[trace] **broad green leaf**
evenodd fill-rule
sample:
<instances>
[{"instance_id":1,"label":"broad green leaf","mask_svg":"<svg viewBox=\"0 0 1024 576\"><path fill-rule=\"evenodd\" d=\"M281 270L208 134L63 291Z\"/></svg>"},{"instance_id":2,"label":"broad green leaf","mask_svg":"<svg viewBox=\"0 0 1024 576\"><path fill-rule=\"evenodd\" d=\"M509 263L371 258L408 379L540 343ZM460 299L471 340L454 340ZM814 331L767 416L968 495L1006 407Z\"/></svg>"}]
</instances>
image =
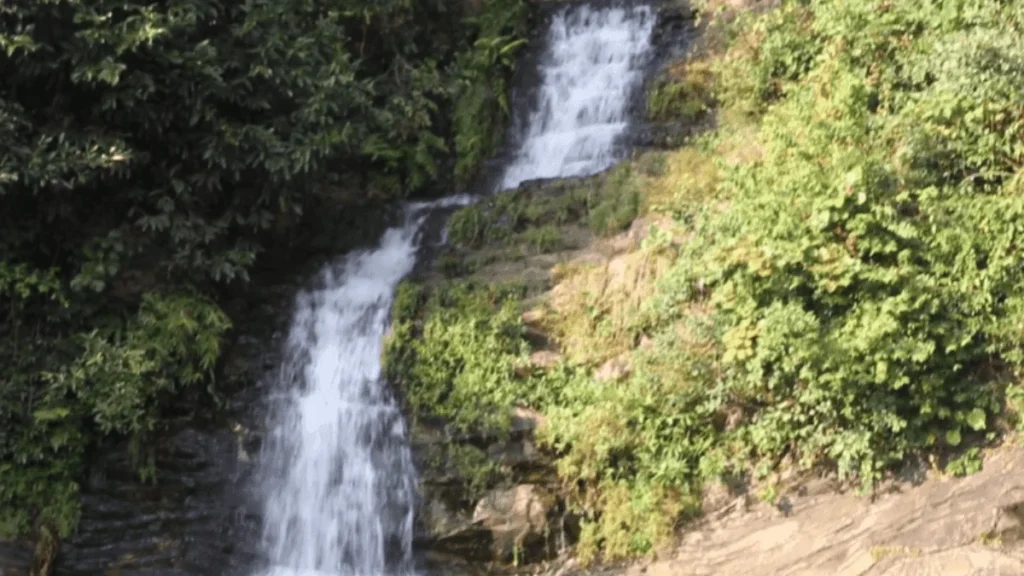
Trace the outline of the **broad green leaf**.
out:
<instances>
[{"instance_id":1,"label":"broad green leaf","mask_svg":"<svg viewBox=\"0 0 1024 576\"><path fill-rule=\"evenodd\" d=\"M966 419L966 423L975 431L981 431L985 429L986 425L986 412L980 408L976 408L968 413Z\"/></svg>"}]
</instances>

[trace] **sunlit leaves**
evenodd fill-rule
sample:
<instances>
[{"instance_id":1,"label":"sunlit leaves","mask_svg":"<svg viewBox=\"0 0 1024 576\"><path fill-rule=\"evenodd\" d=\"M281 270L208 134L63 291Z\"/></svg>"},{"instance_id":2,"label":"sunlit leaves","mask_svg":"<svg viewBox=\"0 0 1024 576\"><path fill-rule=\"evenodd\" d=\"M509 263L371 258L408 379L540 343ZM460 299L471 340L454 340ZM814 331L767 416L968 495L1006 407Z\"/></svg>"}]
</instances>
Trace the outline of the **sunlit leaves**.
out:
<instances>
[{"instance_id":1,"label":"sunlit leaves","mask_svg":"<svg viewBox=\"0 0 1024 576\"><path fill-rule=\"evenodd\" d=\"M869 486L885 467L939 434L948 445L959 445L968 431L981 431L998 402L995 389L975 373L976 367L1001 355L1018 359L1021 342L1017 319L1024 278L1016 245L1023 200L1019 194L1000 194L1000 185L1020 169L1024 64L1014 39L1019 25L997 2L950 3L939 13L928 3L871 4L825 0L807 5L794 2L750 25L759 50L736 55L729 65L747 66L760 87L752 94L731 94L732 104L754 95L766 110L759 139L766 156L756 167L726 170L724 186L732 203L729 211L711 215L678 265L689 271L678 278L708 280L721 327L725 385L760 407L747 426L754 452L776 456L792 450L806 460L828 459ZM799 60L800 54L822 54L809 60Z\"/></svg>"}]
</instances>

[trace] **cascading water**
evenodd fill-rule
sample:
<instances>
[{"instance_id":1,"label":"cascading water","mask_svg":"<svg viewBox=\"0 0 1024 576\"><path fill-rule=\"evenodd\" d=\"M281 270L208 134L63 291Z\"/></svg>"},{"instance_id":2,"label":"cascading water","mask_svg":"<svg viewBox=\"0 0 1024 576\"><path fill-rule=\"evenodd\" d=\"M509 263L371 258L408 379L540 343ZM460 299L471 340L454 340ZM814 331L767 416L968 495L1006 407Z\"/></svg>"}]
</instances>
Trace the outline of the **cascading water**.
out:
<instances>
[{"instance_id":1,"label":"cascading water","mask_svg":"<svg viewBox=\"0 0 1024 576\"><path fill-rule=\"evenodd\" d=\"M432 208L467 202L465 197L452 197L439 202L407 205L405 224L386 231L377 249L356 252L322 271L317 287L299 294L287 344L287 354L280 381L280 397L264 454L268 486L264 520L264 542L271 566L260 573L270 576L358 576L403 575L412 573L411 551L416 480L401 413L381 378L381 351L395 285L414 268L419 230Z\"/></svg>"},{"instance_id":2,"label":"cascading water","mask_svg":"<svg viewBox=\"0 0 1024 576\"><path fill-rule=\"evenodd\" d=\"M416 480L402 415L381 377L380 358L389 310L397 283L413 269L421 226L433 208L466 202L467 198L451 198L438 202L407 205L405 224L388 230L376 249L357 252L324 269L316 287L298 295L271 425L262 456L266 486L263 541L269 564L258 576L408 576L413 573L412 546ZM506 172L501 188L511 188L528 179L594 174L615 162L614 142L627 126L628 101L642 75L642 61L649 44L654 20L650 8L602 8L569 7L554 17L548 37L548 53L541 65L542 78L540 106L530 116L526 137L517 156Z\"/></svg>"},{"instance_id":3,"label":"cascading water","mask_svg":"<svg viewBox=\"0 0 1024 576\"><path fill-rule=\"evenodd\" d=\"M609 167L618 159L615 142L629 126L629 105L633 93L641 81L650 48L655 17L649 6L601 9L581 6L564 9L554 17L548 33L547 50L541 62L541 82L539 100L528 120L525 137L513 161L504 174L500 189L511 189L530 179L591 175Z\"/></svg>"}]
</instances>

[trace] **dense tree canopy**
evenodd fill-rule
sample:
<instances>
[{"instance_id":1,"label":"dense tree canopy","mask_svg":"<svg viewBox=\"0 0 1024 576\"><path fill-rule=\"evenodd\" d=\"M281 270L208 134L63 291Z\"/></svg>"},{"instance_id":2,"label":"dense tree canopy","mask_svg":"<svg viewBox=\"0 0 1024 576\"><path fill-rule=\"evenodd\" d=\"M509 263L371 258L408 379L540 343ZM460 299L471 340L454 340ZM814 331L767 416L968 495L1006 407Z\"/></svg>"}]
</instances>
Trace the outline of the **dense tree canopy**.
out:
<instances>
[{"instance_id":1,"label":"dense tree canopy","mask_svg":"<svg viewBox=\"0 0 1024 576\"><path fill-rule=\"evenodd\" d=\"M245 279L263 241L279 222L301 220L304 205L328 191L342 191L341 197L379 201L415 193L434 193L463 183L491 148L505 107L504 87L527 15L521 0L456 3L440 0L17 0L0 5L0 244L0 490L0 536L23 532L37 517L68 533L75 523L77 481L84 451L99 434L126 434L140 440L157 426L160 401L178 388L205 380L214 366L229 320L210 297L212 285Z\"/></svg>"}]
</instances>

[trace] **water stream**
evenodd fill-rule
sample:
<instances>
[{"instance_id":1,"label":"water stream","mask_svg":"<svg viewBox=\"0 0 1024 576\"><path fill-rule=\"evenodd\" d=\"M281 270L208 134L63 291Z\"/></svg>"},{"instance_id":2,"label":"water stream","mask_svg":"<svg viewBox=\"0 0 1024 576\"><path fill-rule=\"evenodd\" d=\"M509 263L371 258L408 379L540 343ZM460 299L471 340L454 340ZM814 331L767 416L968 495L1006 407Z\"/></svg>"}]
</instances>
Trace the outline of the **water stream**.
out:
<instances>
[{"instance_id":1,"label":"water stream","mask_svg":"<svg viewBox=\"0 0 1024 576\"><path fill-rule=\"evenodd\" d=\"M287 344L286 362L282 370L275 420L265 454L269 482L264 521L264 545L272 563L265 576L365 576L412 574L411 550L417 482L401 413L381 378L380 356L395 286L415 265L417 234L432 207L464 201L456 197L439 202L406 205L404 224L386 231L376 249L355 252L322 270L315 287L298 294Z\"/></svg>"},{"instance_id":2,"label":"water stream","mask_svg":"<svg viewBox=\"0 0 1024 576\"><path fill-rule=\"evenodd\" d=\"M414 267L422 225L433 208L467 201L461 197L437 202L406 205L404 224L387 230L375 249L356 252L323 269L314 287L298 295L273 408L270 430L263 448L264 513L263 548L269 563L258 572L258 576L410 576L415 572L412 554L413 523L416 504L416 479L403 418L381 375L380 355L395 287ZM511 188L528 179L592 174L608 167L618 158L614 143L627 127L629 101L642 76L642 64L649 46L654 17L650 8L592 8L583 6L566 8L552 18L540 71L542 80L538 105L531 115L519 151L505 172L501 188Z\"/></svg>"},{"instance_id":3,"label":"water stream","mask_svg":"<svg viewBox=\"0 0 1024 576\"><path fill-rule=\"evenodd\" d=\"M655 17L649 6L623 8L595 8L581 6L564 10L553 17L547 36L546 49L540 63L540 94L526 124L526 133L515 157L504 173L501 189L511 189L530 179L590 175L608 168L618 160L622 151L615 144L628 127L631 98L641 82L649 53Z\"/></svg>"}]
</instances>

